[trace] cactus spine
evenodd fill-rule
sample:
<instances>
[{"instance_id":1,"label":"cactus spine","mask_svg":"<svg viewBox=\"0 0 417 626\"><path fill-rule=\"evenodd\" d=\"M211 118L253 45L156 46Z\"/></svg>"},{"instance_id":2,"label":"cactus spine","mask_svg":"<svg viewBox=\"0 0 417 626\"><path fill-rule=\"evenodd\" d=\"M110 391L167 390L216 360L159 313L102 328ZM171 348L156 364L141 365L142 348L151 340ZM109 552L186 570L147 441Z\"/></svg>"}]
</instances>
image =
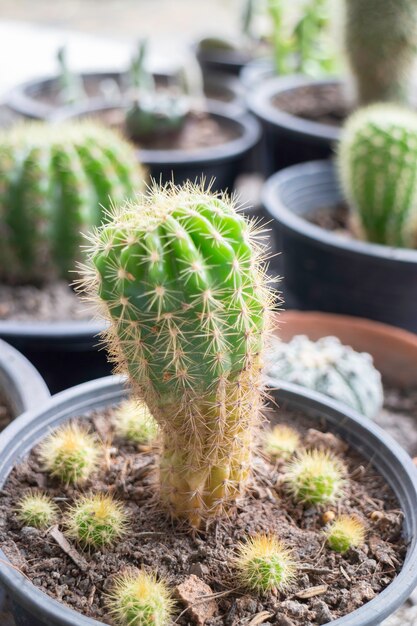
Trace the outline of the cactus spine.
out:
<instances>
[{"instance_id":1,"label":"cactus spine","mask_svg":"<svg viewBox=\"0 0 417 626\"><path fill-rule=\"evenodd\" d=\"M348 57L355 79L359 104L364 105L376 102L407 102L409 95L411 76L416 56L417 44L417 0L345 0L346 12L346 44Z\"/></svg>"},{"instance_id":2,"label":"cactus spine","mask_svg":"<svg viewBox=\"0 0 417 626\"><path fill-rule=\"evenodd\" d=\"M342 136L339 151L339 166L343 188L353 213L353 225L359 236L371 242L399 247L408 247L412 248L417 246L417 114L395 105L374 105L354 114L347 123Z\"/></svg>"},{"instance_id":3,"label":"cactus spine","mask_svg":"<svg viewBox=\"0 0 417 626\"><path fill-rule=\"evenodd\" d=\"M143 186L143 177L137 164L135 154L128 144L112 132L89 123L75 123L45 126L39 123L24 125L0 133L0 280L9 283L40 283L59 277L67 277L68 271L74 269L75 262L80 259L80 245L84 242L81 232L101 223L105 209L109 209L110 202L119 203L126 197L131 197Z\"/></svg>"},{"instance_id":4,"label":"cactus spine","mask_svg":"<svg viewBox=\"0 0 417 626\"><path fill-rule=\"evenodd\" d=\"M92 237L92 278L86 273L87 290L102 300L110 324L107 341L119 370L129 374L135 396L145 401L161 427L163 443L160 471L161 497L176 516L188 518L192 525L198 525L202 518L218 514L236 497L249 475L253 434L261 404L260 354L272 307L272 292L267 286L262 249L257 243L251 225L236 213L232 202L205 192L196 186L188 185L182 188L171 186L161 189L156 187L138 199L137 204L124 206L114 214L112 221L101 228Z\"/></svg>"}]
</instances>

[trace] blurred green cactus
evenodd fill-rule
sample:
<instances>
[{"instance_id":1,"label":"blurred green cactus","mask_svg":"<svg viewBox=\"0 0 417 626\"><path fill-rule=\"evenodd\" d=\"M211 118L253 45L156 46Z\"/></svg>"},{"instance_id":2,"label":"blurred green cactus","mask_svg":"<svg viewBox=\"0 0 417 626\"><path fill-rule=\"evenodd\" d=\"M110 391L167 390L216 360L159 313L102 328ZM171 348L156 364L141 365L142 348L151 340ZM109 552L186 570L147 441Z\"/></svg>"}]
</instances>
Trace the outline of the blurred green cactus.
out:
<instances>
[{"instance_id":1,"label":"blurred green cactus","mask_svg":"<svg viewBox=\"0 0 417 626\"><path fill-rule=\"evenodd\" d=\"M188 518L193 525L198 525L201 519L219 513L234 499L249 476L253 435L261 404L261 354L264 335L269 325L272 293L267 284L261 246L257 245L250 224L237 214L232 202L189 185L182 188L155 188L132 205L123 206L92 238L92 276L86 275L87 291L99 296L110 324L107 336L108 344L120 371L128 373L136 396L146 402L161 428L163 446L160 473L162 499L168 504L175 515Z\"/></svg>"},{"instance_id":2,"label":"blurred green cactus","mask_svg":"<svg viewBox=\"0 0 417 626\"><path fill-rule=\"evenodd\" d=\"M394 105L373 105L354 114L347 123L342 136L339 151L339 168L344 192L352 211L353 228L359 236L371 242L399 247L415 248L417 244L417 115L413 112Z\"/></svg>"},{"instance_id":3,"label":"blurred green cactus","mask_svg":"<svg viewBox=\"0 0 417 626\"><path fill-rule=\"evenodd\" d=\"M40 283L59 277L67 277L68 271L74 269L75 262L80 259L80 245L84 242L82 232L88 231L92 226L100 224L112 201L117 204L127 197L131 197L143 187L144 176L139 167L133 149L113 132L86 122L77 122L48 126L38 123L22 125L0 133L0 280L9 283Z\"/></svg>"},{"instance_id":4,"label":"blurred green cactus","mask_svg":"<svg viewBox=\"0 0 417 626\"><path fill-rule=\"evenodd\" d=\"M349 0L345 0L346 12L346 25L345 34L347 53L356 84L358 103L364 105L379 102L392 102L403 103L408 102L412 72L416 61L417 41L417 0L411 0Z\"/></svg>"}]
</instances>

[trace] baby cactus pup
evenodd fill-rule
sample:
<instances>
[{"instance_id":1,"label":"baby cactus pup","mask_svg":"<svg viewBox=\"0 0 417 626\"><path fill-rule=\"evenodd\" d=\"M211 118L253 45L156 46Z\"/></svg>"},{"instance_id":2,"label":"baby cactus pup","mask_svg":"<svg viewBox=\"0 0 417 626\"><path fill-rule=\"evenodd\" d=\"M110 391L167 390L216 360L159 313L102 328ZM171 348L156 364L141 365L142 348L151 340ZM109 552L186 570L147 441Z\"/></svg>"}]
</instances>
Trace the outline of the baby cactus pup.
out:
<instances>
[{"instance_id":1,"label":"baby cactus pup","mask_svg":"<svg viewBox=\"0 0 417 626\"><path fill-rule=\"evenodd\" d=\"M379 413L383 404L383 389L380 374L373 364L373 359L369 354L356 352L351 347L343 345L337 337L324 337L315 342L310 340L306 336L298 335L287 343L275 340L265 357L266 364L265 373L277 385L282 381L291 382L324 394L341 402L353 408L368 417L373 418Z\"/></svg>"},{"instance_id":2,"label":"baby cactus pup","mask_svg":"<svg viewBox=\"0 0 417 626\"><path fill-rule=\"evenodd\" d=\"M54 522L58 514L59 510L57 506L46 494L31 492L23 497L18 504L17 509L17 514L20 521L27 526L31 526L40 529L44 529L50 527Z\"/></svg>"},{"instance_id":3,"label":"baby cactus pup","mask_svg":"<svg viewBox=\"0 0 417 626\"><path fill-rule=\"evenodd\" d=\"M264 447L267 454L282 459L289 459L295 452L300 444L300 435L293 429L284 425L277 425L271 431L266 434L264 441Z\"/></svg>"},{"instance_id":4,"label":"baby cactus pup","mask_svg":"<svg viewBox=\"0 0 417 626\"><path fill-rule=\"evenodd\" d=\"M66 525L68 530L68 535L76 539L80 544L97 548L105 547L113 544L126 532L127 520L127 516L121 503L114 501L111 496L100 494L88 495L81 497L69 511L67 515Z\"/></svg>"},{"instance_id":5,"label":"baby cactus pup","mask_svg":"<svg viewBox=\"0 0 417 626\"><path fill-rule=\"evenodd\" d=\"M97 466L100 454L100 448L94 437L88 433L87 429L74 423L70 423L59 428L47 437L41 444L39 454L45 468L51 475L56 477L63 482L67 484L79 484L85 482L96 468Z\"/></svg>"},{"instance_id":6,"label":"baby cactus pup","mask_svg":"<svg viewBox=\"0 0 417 626\"><path fill-rule=\"evenodd\" d=\"M417 42L417 4L415 0L363 0L345 0L346 14L346 44L348 57L356 82L359 104L364 105L377 102L389 102L406 103L409 96L412 75L416 58Z\"/></svg>"},{"instance_id":7,"label":"baby cactus pup","mask_svg":"<svg viewBox=\"0 0 417 626\"><path fill-rule=\"evenodd\" d=\"M131 399L123 402L115 411L114 420L116 432L120 437L131 443L140 445L143 444L148 444L155 440L158 434L158 425L150 413L146 405L135 400Z\"/></svg>"},{"instance_id":8,"label":"baby cactus pup","mask_svg":"<svg viewBox=\"0 0 417 626\"><path fill-rule=\"evenodd\" d=\"M0 132L0 281L10 283L42 283L62 277L68 278L68 273L83 256L80 247L84 242L82 233L101 223L111 202L119 203L127 197L132 197L143 187L143 175L139 169L133 149L114 132L88 122L73 122L62 124L44 125L40 123L23 124Z\"/></svg>"},{"instance_id":9,"label":"baby cactus pup","mask_svg":"<svg viewBox=\"0 0 417 626\"><path fill-rule=\"evenodd\" d=\"M211 194L191 184L180 188L170 185L164 188L155 187L132 204L115 211L112 219L92 236L92 277L86 273L88 291L100 299L110 323L107 340L120 372L128 373L135 396L146 403L161 428L163 443L160 473L162 499L176 516L188 518L192 524L198 525L202 517L217 515L233 501L247 480L250 472L253 436L262 403L261 354L273 304L272 291L268 289L262 249L257 243L251 225L237 213L231 200Z\"/></svg>"},{"instance_id":10,"label":"baby cactus pup","mask_svg":"<svg viewBox=\"0 0 417 626\"><path fill-rule=\"evenodd\" d=\"M403 109L394 105L375 105L357 112L348 121L342 135L338 155L340 174L344 192L353 213L353 224L359 236L371 242L399 247L417 248L417 116L414 112Z\"/></svg>"},{"instance_id":11,"label":"baby cactus pup","mask_svg":"<svg viewBox=\"0 0 417 626\"><path fill-rule=\"evenodd\" d=\"M108 603L111 614L117 626L166 626L170 625L174 604L171 595L165 582L157 579L155 575L142 571L137 574L129 573L122 575L116 580L114 589L110 596Z\"/></svg>"},{"instance_id":12,"label":"baby cactus pup","mask_svg":"<svg viewBox=\"0 0 417 626\"><path fill-rule=\"evenodd\" d=\"M289 491L293 496L296 501L310 505L324 505L335 501L341 494L343 486L345 473L345 469L341 461L331 453L317 450L299 452L298 458L290 463L286 474L286 484Z\"/></svg>"},{"instance_id":13,"label":"baby cactus pup","mask_svg":"<svg viewBox=\"0 0 417 626\"><path fill-rule=\"evenodd\" d=\"M328 545L331 549L342 554L344 553L352 547L359 547L364 543L365 535L365 528L362 522L354 516L345 515L341 515L326 529L325 533Z\"/></svg>"},{"instance_id":14,"label":"baby cactus pup","mask_svg":"<svg viewBox=\"0 0 417 626\"><path fill-rule=\"evenodd\" d=\"M257 535L257 536L249 538L247 542L240 545L238 551L238 555L236 559L236 565L241 583L247 588L263 594L274 589L283 590L287 588L295 578L296 567L291 553L282 542L272 535Z\"/></svg>"}]
</instances>

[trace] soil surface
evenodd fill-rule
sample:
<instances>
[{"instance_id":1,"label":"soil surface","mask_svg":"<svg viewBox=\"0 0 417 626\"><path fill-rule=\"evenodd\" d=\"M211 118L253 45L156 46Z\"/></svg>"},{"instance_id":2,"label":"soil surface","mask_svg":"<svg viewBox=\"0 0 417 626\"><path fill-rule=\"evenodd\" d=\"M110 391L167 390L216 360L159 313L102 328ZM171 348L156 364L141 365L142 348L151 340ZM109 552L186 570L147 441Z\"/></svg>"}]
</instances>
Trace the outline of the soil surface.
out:
<instances>
[{"instance_id":1,"label":"soil surface","mask_svg":"<svg viewBox=\"0 0 417 626\"><path fill-rule=\"evenodd\" d=\"M40 287L32 286L9 286L0 284L0 320L8 320L29 322L70 321L89 320L92 316L91 307L78 296L64 280Z\"/></svg>"},{"instance_id":2,"label":"soil surface","mask_svg":"<svg viewBox=\"0 0 417 626\"><path fill-rule=\"evenodd\" d=\"M75 543L77 559L86 563L85 572L57 545L51 533L21 526L13 511L19 497L32 488L46 490L56 501L63 513L77 493L51 479L43 472L35 449L27 460L14 470L0 493L0 544L12 562L43 591L86 615L108 623L105 597L111 588L113 577L127 568L145 568L167 578L173 589L195 577L204 581L215 595L216 614L205 620L205 626L242 626L249 623L279 626L314 626L327 623L354 610L371 599L390 583L401 567L406 549L401 536L402 514L393 493L368 462L351 450L336 436L325 434L326 424L314 424L319 430L309 430L312 422L283 408L279 410L279 422L288 422L299 430L305 446L325 446L342 453L348 470L343 498L334 506L326 508L336 512L355 514L367 525L367 537L364 547L352 549L342 556L327 548L323 539L323 509L307 508L295 504L286 492L283 483L284 466L278 461L275 465L259 455L255 460L253 476L246 494L227 519L212 524L200 532L190 533L185 526L172 522L159 506L157 496L157 452L149 449L140 451L113 438L110 409L83 417L108 445L102 466L84 490L96 493L109 490L122 500L130 514L131 531L112 550L83 552ZM259 532L277 533L292 549L298 565L298 576L286 593L270 593L263 597L249 593L239 586L231 563L239 541ZM185 606L178 602L174 623L183 626L191 626L197 623ZM370 516L376 511L378 522ZM61 516L60 529L64 530Z\"/></svg>"},{"instance_id":3,"label":"soil surface","mask_svg":"<svg viewBox=\"0 0 417 626\"><path fill-rule=\"evenodd\" d=\"M187 118L183 127L180 132L174 135L163 134L141 141L137 147L152 150L182 150L186 152L191 152L224 144L237 138L239 135L236 129L229 124L220 122L212 116L205 114L199 114L191 113ZM123 131L124 125L125 110L120 108L115 108L90 114L90 118L97 120L112 128Z\"/></svg>"},{"instance_id":4,"label":"soil surface","mask_svg":"<svg viewBox=\"0 0 417 626\"><path fill-rule=\"evenodd\" d=\"M278 109L307 120L334 126L341 126L352 110L346 101L342 86L333 84L327 85L316 85L302 86L286 91L275 96L272 101L273 105Z\"/></svg>"}]
</instances>

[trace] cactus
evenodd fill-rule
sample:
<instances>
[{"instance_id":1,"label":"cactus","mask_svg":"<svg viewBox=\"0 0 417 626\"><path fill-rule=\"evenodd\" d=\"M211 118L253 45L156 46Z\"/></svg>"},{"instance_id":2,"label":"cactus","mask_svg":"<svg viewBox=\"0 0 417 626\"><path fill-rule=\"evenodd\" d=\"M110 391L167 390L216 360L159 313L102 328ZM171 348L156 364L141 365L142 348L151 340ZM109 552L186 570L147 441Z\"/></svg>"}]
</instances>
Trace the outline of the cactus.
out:
<instances>
[{"instance_id":1,"label":"cactus","mask_svg":"<svg viewBox=\"0 0 417 626\"><path fill-rule=\"evenodd\" d=\"M19 501L17 508L17 516L20 521L27 526L31 526L39 529L43 529L47 528L53 524L58 514L59 510L56 504L47 495L40 493L30 492Z\"/></svg>"},{"instance_id":2,"label":"cactus","mask_svg":"<svg viewBox=\"0 0 417 626\"><path fill-rule=\"evenodd\" d=\"M325 534L327 542L330 548L335 551L342 554L346 552L352 547L359 547L364 543L365 537L365 528L362 522L357 517L346 515L341 515L325 530Z\"/></svg>"},{"instance_id":3,"label":"cactus","mask_svg":"<svg viewBox=\"0 0 417 626\"><path fill-rule=\"evenodd\" d=\"M140 142L158 134L174 134L180 131L190 110L189 101L185 94L179 93L175 90L157 90L153 77L145 67L145 63L147 51L147 40L141 40L138 45L138 49L132 60L129 74L131 85L129 96L131 103L126 113L125 125L128 136L133 140Z\"/></svg>"},{"instance_id":4,"label":"cactus","mask_svg":"<svg viewBox=\"0 0 417 626\"><path fill-rule=\"evenodd\" d=\"M144 403L139 403L134 400L127 400L120 405L115 411L114 420L115 428L117 435L123 438L127 441L134 444L149 444L158 436L158 425L147 407Z\"/></svg>"},{"instance_id":5,"label":"cactus","mask_svg":"<svg viewBox=\"0 0 417 626\"><path fill-rule=\"evenodd\" d=\"M272 535L258 535L250 538L246 543L240 544L235 562L239 578L243 586L255 591L263 593L273 590L285 590L295 578L296 566L291 553L282 542Z\"/></svg>"},{"instance_id":6,"label":"cactus","mask_svg":"<svg viewBox=\"0 0 417 626\"><path fill-rule=\"evenodd\" d=\"M202 518L218 514L235 499L249 476L253 435L261 405L261 352L274 300L266 278L262 247L256 243L256 235L252 226L236 213L232 200L216 196L190 184L180 188L170 185L164 188L157 187L138 198L137 204L125 206L115 212L112 221L101 228L92 236L91 273L86 272L86 290L101 300L104 312L110 322L106 339L119 371L128 373L136 398L145 401L161 428L163 443L160 473L162 499L176 516L185 517L196 527Z\"/></svg>"},{"instance_id":7,"label":"cactus","mask_svg":"<svg viewBox=\"0 0 417 626\"><path fill-rule=\"evenodd\" d=\"M373 105L357 112L348 121L341 137L338 157L340 174L344 192L352 211L353 228L358 236L371 242L399 247L417 248L417 114L394 105Z\"/></svg>"},{"instance_id":8,"label":"cactus","mask_svg":"<svg viewBox=\"0 0 417 626\"><path fill-rule=\"evenodd\" d=\"M345 0L346 22L345 34L347 53L356 84L358 102L361 106L377 102L388 102L407 103L409 96L411 79L416 58L417 42L417 0L365 0Z\"/></svg>"},{"instance_id":9,"label":"cactus","mask_svg":"<svg viewBox=\"0 0 417 626\"><path fill-rule=\"evenodd\" d=\"M60 277L68 277L68 271L74 269L75 262L80 259L80 246L83 242L82 231L87 231L94 225L100 224L104 216L104 209L109 209L110 199L117 204L127 197L131 197L143 186L143 177L137 164L135 154L129 145L111 131L97 127L88 122L73 122L60 125L44 125L40 123L21 125L0 133L0 280L9 283L41 283Z\"/></svg>"},{"instance_id":10,"label":"cactus","mask_svg":"<svg viewBox=\"0 0 417 626\"><path fill-rule=\"evenodd\" d=\"M296 501L309 505L322 505L332 503L341 496L346 470L342 462L335 456L328 452L317 450L300 452L298 458L291 462L288 466L285 478L286 485L288 490L293 496Z\"/></svg>"},{"instance_id":11,"label":"cactus","mask_svg":"<svg viewBox=\"0 0 417 626\"><path fill-rule=\"evenodd\" d=\"M273 457L285 460L292 456L300 445L300 435L293 429L284 425L278 425L266 434L264 441L264 446L266 453Z\"/></svg>"},{"instance_id":12,"label":"cactus","mask_svg":"<svg viewBox=\"0 0 417 626\"><path fill-rule=\"evenodd\" d=\"M85 482L87 479L97 467L100 451L99 447L93 435L89 434L85 428L79 426L75 423L70 423L59 428L48 436L40 445L39 455L46 471L60 480L67 484L79 484Z\"/></svg>"},{"instance_id":13,"label":"cactus","mask_svg":"<svg viewBox=\"0 0 417 626\"><path fill-rule=\"evenodd\" d=\"M59 97L62 105L69 105L85 101L87 97L81 76L71 71L68 64L67 54L67 50L64 45L57 50L57 60L59 68L58 81Z\"/></svg>"},{"instance_id":14,"label":"cactus","mask_svg":"<svg viewBox=\"0 0 417 626\"><path fill-rule=\"evenodd\" d=\"M265 358L266 362L265 374L279 386L279 381L291 382L324 394L341 402L368 417L373 418L378 414L383 404L383 390L380 373L374 368L372 358L369 354L355 352L351 347L345 346L335 337L325 337L315 342L311 341L305 336L295 336L288 344L275 340Z\"/></svg>"},{"instance_id":15,"label":"cactus","mask_svg":"<svg viewBox=\"0 0 417 626\"><path fill-rule=\"evenodd\" d=\"M137 574L129 572L118 577L115 582L114 588L108 600L109 611L117 626L169 626L174 606L171 595L165 582L157 579L155 575L142 571Z\"/></svg>"},{"instance_id":16,"label":"cactus","mask_svg":"<svg viewBox=\"0 0 417 626\"><path fill-rule=\"evenodd\" d=\"M82 496L78 500L67 512L66 526L68 535L74 538L83 545L99 548L109 546L125 534L127 525L127 516L123 508L122 504L113 500L111 496L100 494Z\"/></svg>"}]
</instances>

